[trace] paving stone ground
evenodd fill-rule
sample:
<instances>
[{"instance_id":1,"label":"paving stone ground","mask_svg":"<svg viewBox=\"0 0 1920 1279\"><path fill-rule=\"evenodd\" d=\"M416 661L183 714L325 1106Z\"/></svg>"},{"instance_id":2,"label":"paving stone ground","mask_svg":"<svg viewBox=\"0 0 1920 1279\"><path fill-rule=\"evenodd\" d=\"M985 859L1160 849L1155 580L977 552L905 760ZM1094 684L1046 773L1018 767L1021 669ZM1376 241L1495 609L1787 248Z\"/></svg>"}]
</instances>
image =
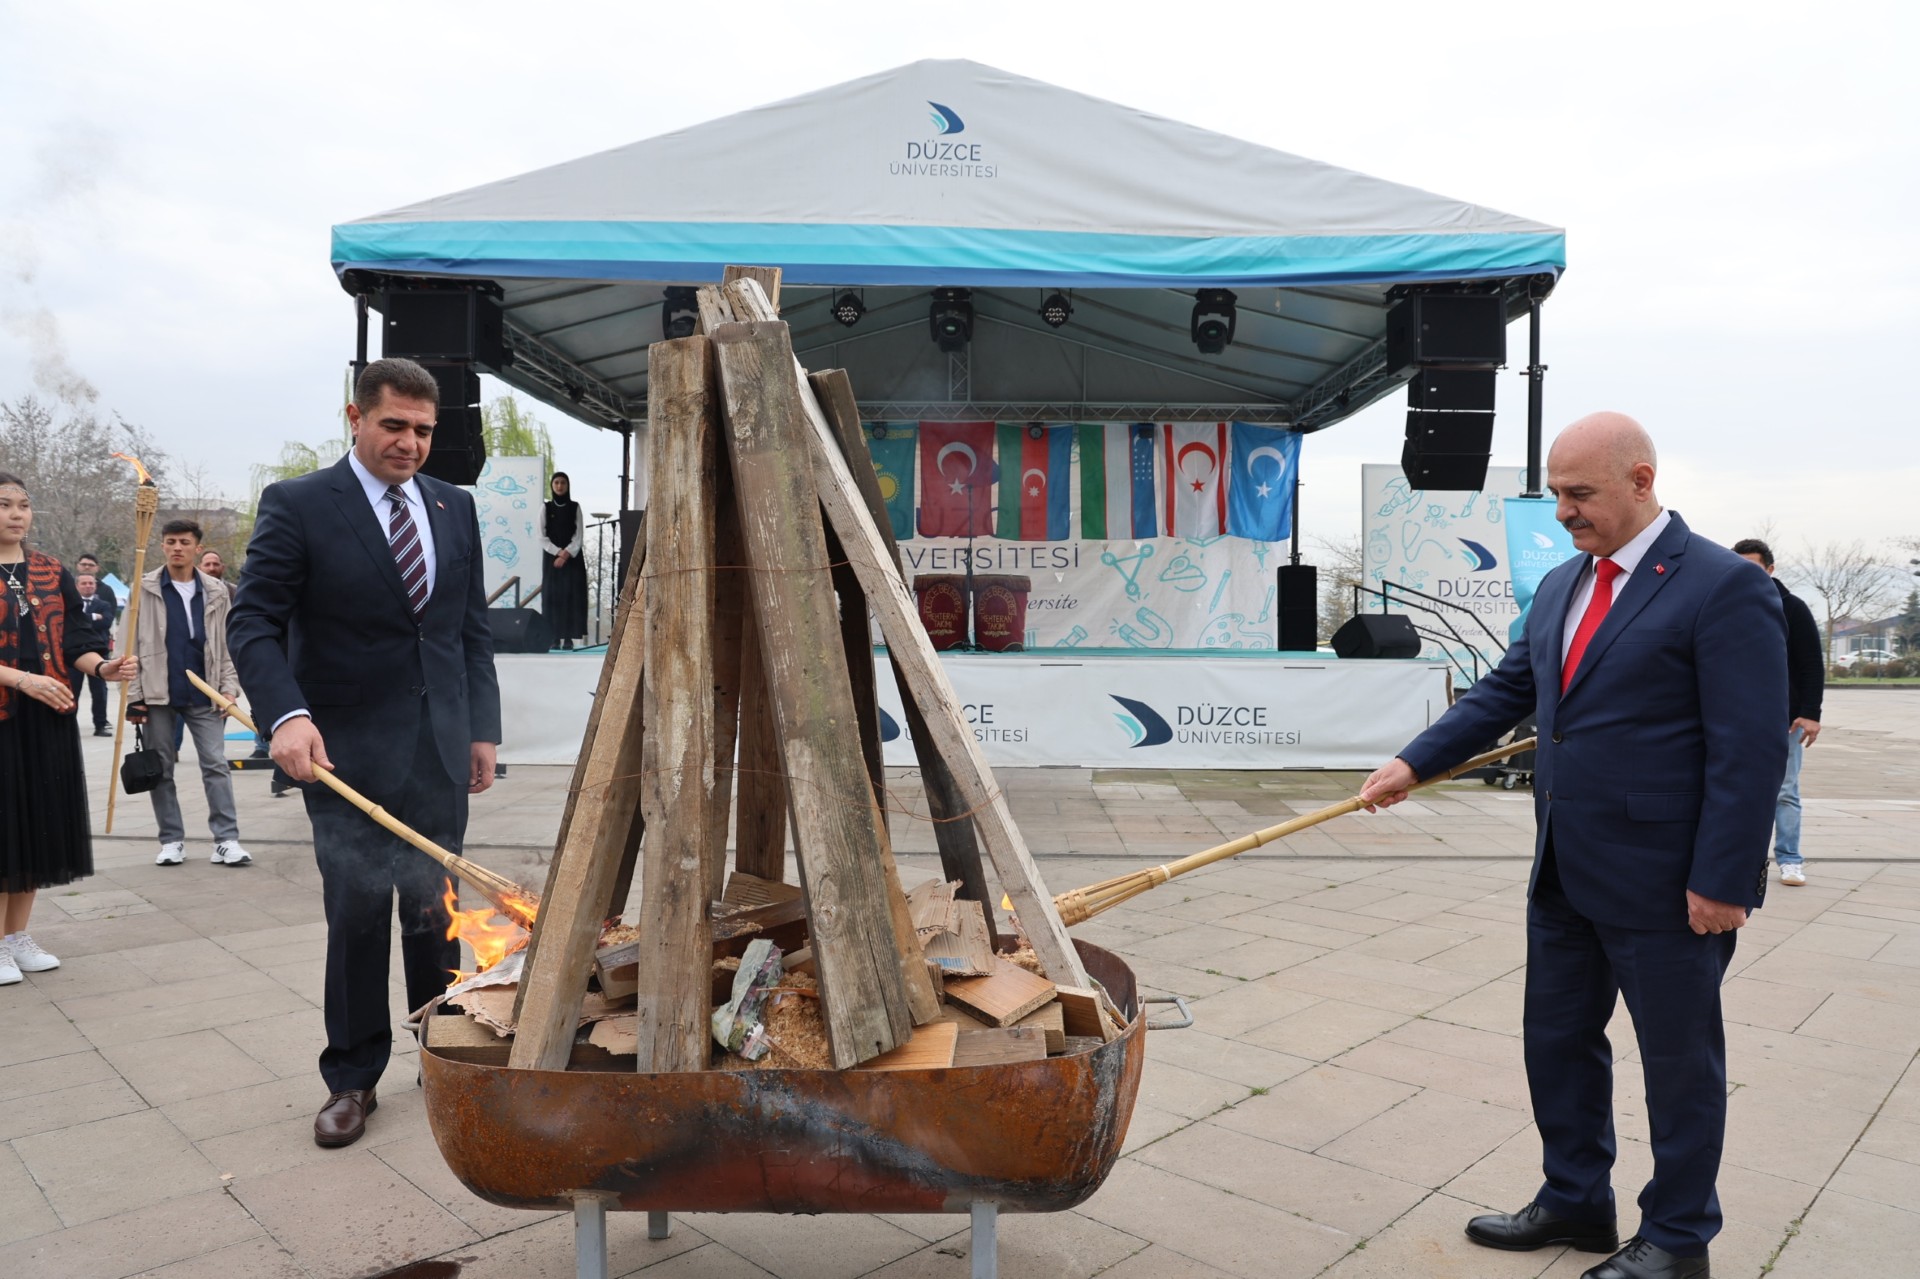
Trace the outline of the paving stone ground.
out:
<instances>
[{"instance_id":1,"label":"paving stone ground","mask_svg":"<svg viewBox=\"0 0 1920 1279\"><path fill-rule=\"evenodd\" d=\"M1076 1212L1002 1219L1002 1267L1007 1276L1575 1277L1598 1258L1569 1253L1500 1254L1473 1247L1459 1233L1465 1216L1524 1203L1539 1179L1519 1043L1524 887L1533 833L1528 794L1467 783L1373 817L1349 817L1164 887L1075 930L1127 958L1147 990L1188 997L1196 1027L1149 1036L1146 1074L1121 1161L1104 1187ZM573 1275L570 1220L485 1205L451 1178L428 1131L411 1062L394 1063L366 1139L340 1152L312 1145L324 938L317 877L299 798L269 799L264 773L235 777L251 869L212 867L199 795L183 795L192 837L186 866L157 869L148 803L123 800L93 879L42 894L31 931L64 965L0 992L0 1275L12 1279L347 1279L437 1257L466 1279ZM1837 690L1805 772L1810 886L1774 891L1742 938L1726 988L1731 1091L1716 1275L1833 1279L1913 1273L1920 1204L1920 690ZM1357 775L1060 770L1008 771L1000 780L1055 892L1202 848L1351 794ZM615 1275L811 1278L965 1276L968 1240L961 1217L678 1216L671 1240L649 1243L639 1214L610 1218ZM473 851L481 861L537 885L556 826L567 770L518 767L472 810ZM1625 1014L1616 1022L1622 1225L1650 1165L1639 1071ZM897 847L908 876L938 870L911 774L895 773ZM105 743L88 741L92 774L105 778Z\"/></svg>"}]
</instances>

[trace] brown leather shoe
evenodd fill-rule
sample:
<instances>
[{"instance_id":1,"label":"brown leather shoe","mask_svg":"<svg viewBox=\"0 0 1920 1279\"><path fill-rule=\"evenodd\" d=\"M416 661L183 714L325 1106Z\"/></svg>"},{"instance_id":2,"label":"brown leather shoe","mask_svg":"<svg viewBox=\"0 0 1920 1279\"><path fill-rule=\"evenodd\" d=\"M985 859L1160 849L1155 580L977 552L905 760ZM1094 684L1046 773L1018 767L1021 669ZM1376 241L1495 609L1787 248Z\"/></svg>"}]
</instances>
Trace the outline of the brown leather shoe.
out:
<instances>
[{"instance_id":1,"label":"brown leather shoe","mask_svg":"<svg viewBox=\"0 0 1920 1279\"><path fill-rule=\"evenodd\" d=\"M364 1134L367 1116L377 1109L377 1100L373 1089L334 1092L319 1112L314 1123L314 1141L321 1147L344 1147L357 1141Z\"/></svg>"}]
</instances>

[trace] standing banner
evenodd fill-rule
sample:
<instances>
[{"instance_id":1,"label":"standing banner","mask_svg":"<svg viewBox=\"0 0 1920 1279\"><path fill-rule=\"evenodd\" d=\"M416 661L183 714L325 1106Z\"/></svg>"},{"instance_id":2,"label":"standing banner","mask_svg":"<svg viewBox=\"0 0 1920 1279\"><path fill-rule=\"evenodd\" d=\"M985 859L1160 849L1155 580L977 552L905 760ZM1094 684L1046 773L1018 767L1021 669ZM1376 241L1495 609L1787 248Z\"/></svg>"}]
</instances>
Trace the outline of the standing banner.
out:
<instances>
[{"instance_id":1,"label":"standing banner","mask_svg":"<svg viewBox=\"0 0 1920 1279\"><path fill-rule=\"evenodd\" d=\"M1505 497L1508 562L1518 614L1510 623L1509 642L1517 638L1540 581L1553 568L1578 554L1567 531L1556 518L1557 503L1551 498Z\"/></svg>"},{"instance_id":2,"label":"standing banner","mask_svg":"<svg viewBox=\"0 0 1920 1279\"><path fill-rule=\"evenodd\" d=\"M542 584L541 526L545 484L544 465L539 457L488 457L475 484L467 488L475 500L483 559L484 582L488 596L518 575L520 597L528 595ZM510 607L516 597L511 590L497 604Z\"/></svg>"}]
</instances>

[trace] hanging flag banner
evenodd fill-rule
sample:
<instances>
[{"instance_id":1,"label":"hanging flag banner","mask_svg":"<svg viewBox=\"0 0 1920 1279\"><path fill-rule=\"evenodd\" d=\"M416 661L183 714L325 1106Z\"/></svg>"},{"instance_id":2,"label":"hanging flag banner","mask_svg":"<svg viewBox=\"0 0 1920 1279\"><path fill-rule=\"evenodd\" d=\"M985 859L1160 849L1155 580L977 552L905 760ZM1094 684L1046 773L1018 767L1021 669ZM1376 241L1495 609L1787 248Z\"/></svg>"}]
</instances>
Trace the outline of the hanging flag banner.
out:
<instances>
[{"instance_id":1,"label":"hanging flag banner","mask_svg":"<svg viewBox=\"0 0 1920 1279\"><path fill-rule=\"evenodd\" d=\"M993 475L994 422L927 423L919 425L920 488L919 532L926 537L982 535L992 533L994 512Z\"/></svg>"},{"instance_id":2,"label":"hanging flag banner","mask_svg":"<svg viewBox=\"0 0 1920 1279\"><path fill-rule=\"evenodd\" d=\"M1556 518L1557 503L1551 498L1508 497L1504 499L1508 564L1518 616L1510 624L1509 641L1517 637L1540 581L1553 568L1580 553L1574 546L1569 533Z\"/></svg>"},{"instance_id":3,"label":"hanging flag banner","mask_svg":"<svg viewBox=\"0 0 1920 1279\"><path fill-rule=\"evenodd\" d=\"M914 536L916 423L868 423L866 427L869 447L881 494L897 541Z\"/></svg>"},{"instance_id":4,"label":"hanging flag banner","mask_svg":"<svg viewBox=\"0 0 1920 1279\"><path fill-rule=\"evenodd\" d=\"M1215 537L1226 533L1227 483L1224 466L1227 456L1227 423L1171 423L1163 425L1164 463L1167 484L1166 503L1166 533L1183 537Z\"/></svg>"},{"instance_id":5,"label":"hanging flag banner","mask_svg":"<svg viewBox=\"0 0 1920 1279\"><path fill-rule=\"evenodd\" d=\"M1157 537L1156 429L1151 423L1128 424L1086 424L1078 427L1078 456L1081 478L1081 537L1092 540Z\"/></svg>"},{"instance_id":6,"label":"hanging flag banner","mask_svg":"<svg viewBox=\"0 0 1920 1279\"><path fill-rule=\"evenodd\" d=\"M998 428L999 490L997 536L1008 540L1057 541L1071 538L1071 465L1073 427L1036 424L1021 425L1001 424Z\"/></svg>"},{"instance_id":7,"label":"hanging flag banner","mask_svg":"<svg viewBox=\"0 0 1920 1279\"><path fill-rule=\"evenodd\" d=\"M1301 437L1297 431L1237 422L1231 425L1231 479L1227 489L1229 535L1268 541L1288 540L1292 535L1294 485L1298 472Z\"/></svg>"}]
</instances>

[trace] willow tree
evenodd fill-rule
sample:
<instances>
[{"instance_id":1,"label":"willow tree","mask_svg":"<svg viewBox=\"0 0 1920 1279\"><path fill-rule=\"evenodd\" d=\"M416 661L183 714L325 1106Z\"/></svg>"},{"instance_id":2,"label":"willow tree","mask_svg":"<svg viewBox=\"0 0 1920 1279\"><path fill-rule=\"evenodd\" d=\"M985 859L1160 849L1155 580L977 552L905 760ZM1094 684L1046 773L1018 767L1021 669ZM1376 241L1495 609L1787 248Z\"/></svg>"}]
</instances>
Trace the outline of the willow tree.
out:
<instances>
[{"instance_id":1,"label":"willow tree","mask_svg":"<svg viewBox=\"0 0 1920 1279\"><path fill-rule=\"evenodd\" d=\"M548 493L554 468L553 447L548 428L511 394L505 394L486 403L481 410L483 434L487 457L538 457L542 465L542 493Z\"/></svg>"}]
</instances>

